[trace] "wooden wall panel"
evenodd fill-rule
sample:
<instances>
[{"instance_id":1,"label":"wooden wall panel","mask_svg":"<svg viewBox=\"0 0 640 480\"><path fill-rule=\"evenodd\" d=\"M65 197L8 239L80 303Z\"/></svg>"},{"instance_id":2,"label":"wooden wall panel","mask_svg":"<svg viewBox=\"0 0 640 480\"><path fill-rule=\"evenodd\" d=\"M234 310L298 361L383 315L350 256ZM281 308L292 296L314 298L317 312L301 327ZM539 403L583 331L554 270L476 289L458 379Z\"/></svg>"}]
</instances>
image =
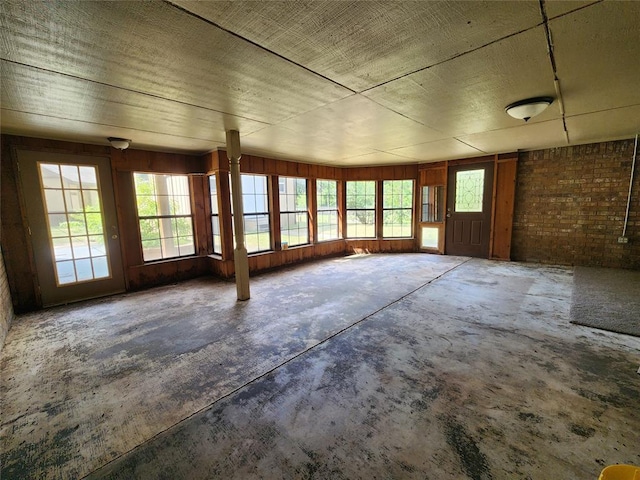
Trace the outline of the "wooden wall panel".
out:
<instances>
[{"instance_id":1,"label":"wooden wall panel","mask_svg":"<svg viewBox=\"0 0 640 480\"><path fill-rule=\"evenodd\" d=\"M274 159L251 155L243 155L240 162L241 173L286 176L299 177L315 179L341 179L341 169L327 166ZM222 150L218 151L221 159L227 154Z\"/></svg>"},{"instance_id":2,"label":"wooden wall panel","mask_svg":"<svg viewBox=\"0 0 640 480\"><path fill-rule=\"evenodd\" d=\"M190 182L191 196L191 204L193 219L194 238L195 242L197 255L207 255L213 251L213 245L212 230L210 218L210 209L208 177L203 175L193 175L189 177Z\"/></svg>"},{"instance_id":3,"label":"wooden wall panel","mask_svg":"<svg viewBox=\"0 0 640 480\"><path fill-rule=\"evenodd\" d=\"M226 277L233 276L233 251L229 194L229 163L224 149L197 156L154 152L131 149L122 151L109 147L2 135L2 245L16 311L39 308L34 267L20 201L20 190L10 153L14 147L63 153L111 157L125 276L128 289L138 289L211 273ZM189 175L193 194L192 202L197 249L197 256L145 264L142 257L132 175L133 171ZM447 162L359 168L344 168L295 162L244 154L240 162L242 172L272 176L272 188L277 198L277 176L290 176L310 179L310 215L315 215L314 180L319 179L338 180L339 215L341 233L345 233L344 224L345 201L344 180L416 180L415 213L418 218L420 185L446 185ZM412 239L339 240L280 250L251 256L249 261L251 273L321 257L367 252L405 252L418 251L418 231ZM516 156L512 153L498 156L495 228L493 246L495 258L509 258ZM208 173L216 173L220 198L219 204L223 249L222 256L209 255L212 250L208 180ZM484 157L460 162L485 161ZM278 233L276 214L272 226Z\"/></svg>"},{"instance_id":4,"label":"wooden wall panel","mask_svg":"<svg viewBox=\"0 0 640 480\"><path fill-rule=\"evenodd\" d=\"M411 164L409 165L370 167L363 167L343 168L343 179L346 181L369 180L394 180L417 179L418 175L418 164Z\"/></svg>"},{"instance_id":5,"label":"wooden wall panel","mask_svg":"<svg viewBox=\"0 0 640 480\"><path fill-rule=\"evenodd\" d=\"M207 156L200 156L180 154L176 154L128 149L123 151L113 148L110 151L112 167L120 171L134 171L154 173L177 174L196 174L206 172L209 161Z\"/></svg>"},{"instance_id":6,"label":"wooden wall panel","mask_svg":"<svg viewBox=\"0 0 640 480\"><path fill-rule=\"evenodd\" d=\"M0 170L0 215L1 219L0 230L0 239L14 312L21 313L40 308L42 304L37 288L36 274L26 220L22 212L25 212L21 190L19 186L19 177L16 166L16 157L12 151L10 139L2 135Z\"/></svg>"},{"instance_id":7,"label":"wooden wall panel","mask_svg":"<svg viewBox=\"0 0 640 480\"><path fill-rule=\"evenodd\" d=\"M362 239L350 239L346 240L346 254L377 253L392 253L413 252L417 251L416 246L416 241L413 237L408 239L393 239L389 240L375 239L366 240Z\"/></svg>"},{"instance_id":8,"label":"wooden wall panel","mask_svg":"<svg viewBox=\"0 0 640 480\"><path fill-rule=\"evenodd\" d=\"M129 286L129 290L136 290L193 278L204 275L209 273L209 268L208 257L193 257L177 259L132 266L128 268Z\"/></svg>"},{"instance_id":9,"label":"wooden wall panel","mask_svg":"<svg viewBox=\"0 0 640 480\"><path fill-rule=\"evenodd\" d=\"M126 171L115 171L113 177L116 196L116 206L118 218L122 251L125 267L128 267L142 264L143 261L140 236L137 217L135 194L133 178L132 172ZM129 271L125 268L125 274Z\"/></svg>"},{"instance_id":10,"label":"wooden wall panel","mask_svg":"<svg viewBox=\"0 0 640 480\"><path fill-rule=\"evenodd\" d=\"M420 186L429 186L446 185L447 170L447 166L445 163L444 165L432 166L420 170Z\"/></svg>"},{"instance_id":11,"label":"wooden wall panel","mask_svg":"<svg viewBox=\"0 0 640 480\"><path fill-rule=\"evenodd\" d=\"M506 260L510 260L513 219L515 200L517 160L510 159L508 160L498 160L496 164L495 211L493 229L492 258Z\"/></svg>"}]
</instances>

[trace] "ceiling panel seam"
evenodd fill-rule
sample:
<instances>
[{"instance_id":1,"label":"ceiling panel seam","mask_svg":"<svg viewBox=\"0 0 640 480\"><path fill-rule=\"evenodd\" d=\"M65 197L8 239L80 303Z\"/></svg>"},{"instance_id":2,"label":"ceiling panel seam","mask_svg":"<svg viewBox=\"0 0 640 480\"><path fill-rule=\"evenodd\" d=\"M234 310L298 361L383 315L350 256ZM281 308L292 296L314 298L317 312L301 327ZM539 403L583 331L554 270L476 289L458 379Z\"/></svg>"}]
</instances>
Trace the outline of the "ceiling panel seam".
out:
<instances>
[{"instance_id":1,"label":"ceiling panel seam","mask_svg":"<svg viewBox=\"0 0 640 480\"><path fill-rule=\"evenodd\" d=\"M583 112L572 115L567 115L567 118L575 118L583 116L608 112L630 108L640 107L640 103L636 104L625 105L617 107L595 110L587 112Z\"/></svg>"},{"instance_id":2,"label":"ceiling panel seam","mask_svg":"<svg viewBox=\"0 0 640 480\"><path fill-rule=\"evenodd\" d=\"M513 37L525 33L540 26L544 23L541 22L521 30L504 36L477 47L475 47L462 53L456 54L451 57L424 67L419 68L413 71L406 73L394 78L380 83L365 89L357 93L364 93L379 87L410 76L415 74L446 63L461 57L475 52L492 45Z\"/></svg>"},{"instance_id":3,"label":"ceiling panel seam","mask_svg":"<svg viewBox=\"0 0 640 480\"><path fill-rule=\"evenodd\" d=\"M165 97L151 93L132 89L99 81L86 78L71 74L24 63L0 57L0 61L9 63L45 72L63 76L70 78L124 91L178 104L196 108L233 117L252 121L267 126L271 125L270 123L252 118L218 110L203 106Z\"/></svg>"},{"instance_id":4,"label":"ceiling panel seam","mask_svg":"<svg viewBox=\"0 0 640 480\"><path fill-rule=\"evenodd\" d=\"M33 112L24 110L20 110L2 107L0 111L12 112L48 118L82 123L83 124L87 124L115 128L123 128L134 131L154 134L191 140L220 143L210 139L211 138L202 138L189 136L179 135L157 131L141 129L140 128L96 122L85 120L54 115L50 115L37 112Z\"/></svg>"},{"instance_id":5,"label":"ceiling panel seam","mask_svg":"<svg viewBox=\"0 0 640 480\"><path fill-rule=\"evenodd\" d=\"M564 12L552 17L549 17L548 20L555 20L582 10L604 2L604 0L597 0L593 2L585 5L582 5L574 9Z\"/></svg>"},{"instance_id":6,"label":"ceiling panel seam","mask_svg":"<svg viewBox=\"0 0 640 480\"><path fill-rule=\"evenodd\" d=\"M566 123L564 103L560 86L560 81L557 74L556 60L555 59L553 41L545 5L545 0L539 0L540 9L543 20L546 41L547 41L548 54L554 79L554 86L560 111L564 133L567 144L570 144L569 134Z\"/></svg>"},{"instance_id":7,"label":"ceiling panel seam","mask_svg":"<svg viewBox=\"0 0 640 480\"><path fill-rule=\"evenodd\" d=\"M453 137L453 139L465 145L478 151L482 153L488 154L490 153L475 146L456 137Z\"/></svg>"},{"instance_id":8,"label":"ceiling panel seam","mask_svg":"<svg viewBox=\"0 0 640 480\"><path fill-rule=\"evenodd\" d=\"M227 33L264 51L302 69L310 73L349 91L352 93L357 93L356 91L320 73L315 71L276 52L233 31L226 28L179 5L175 4L169 0L162 0L167 4L176 9L222 31Z\"/></svg>"}]
</instances>

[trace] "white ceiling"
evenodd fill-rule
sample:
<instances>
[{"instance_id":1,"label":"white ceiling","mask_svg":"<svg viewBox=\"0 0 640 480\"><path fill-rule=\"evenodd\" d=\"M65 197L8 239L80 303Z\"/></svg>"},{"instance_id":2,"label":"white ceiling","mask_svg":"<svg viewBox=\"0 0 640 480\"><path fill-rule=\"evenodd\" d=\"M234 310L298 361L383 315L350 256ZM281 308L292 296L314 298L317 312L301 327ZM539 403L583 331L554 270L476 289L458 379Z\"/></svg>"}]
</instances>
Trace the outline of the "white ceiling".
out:
<instances>
[{"instance_id":1,"label":"white ceiling","mask_svg":"<svg viewBox=\"0 0 640 480\"><path fill-rule=\"evenodd\" d=\"M132 138L132 148L200 154L224 146L226 128L240 130L243 152L316 163L350 166L424 162L633 137L640 129L640 1L344 1L328 0L195 2L190 0L120 2L0 0L2 99L1 132L106 145L108 136ZM505 105L524 98L549 95L557 99L549 109L526 124L504 113ZM553 83L557 76L560 98Z\"/></svg>"}]
</instances>

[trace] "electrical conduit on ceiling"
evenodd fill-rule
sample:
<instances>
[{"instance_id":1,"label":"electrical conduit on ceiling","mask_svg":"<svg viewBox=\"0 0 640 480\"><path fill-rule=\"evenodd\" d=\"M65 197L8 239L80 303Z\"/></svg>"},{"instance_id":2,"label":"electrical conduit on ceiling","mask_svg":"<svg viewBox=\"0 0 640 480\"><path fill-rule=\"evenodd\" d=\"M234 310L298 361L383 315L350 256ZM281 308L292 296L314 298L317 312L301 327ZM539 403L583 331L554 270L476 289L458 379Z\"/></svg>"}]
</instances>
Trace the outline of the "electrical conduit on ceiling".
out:
<instances>
[{"instance_id":1,"label":"electrical conduit on ceiling","mask_svg":"<svg viewBox=\"0 0 640 480\"><path fill-rule=\"evenodd\" d=\"M562 120L565 139L568 145L570 143L568 131L566 123L564 103L560 87L560 82L557 74L557 70L553 47L553 43L547 15L545 7L545 0L540 0L540 9L543 20L543 26L544 26L547 43L549 57L554 78L554 86L557 100Z\"/></svg>"},{"instance_id":2,"label":"electrical conduit on ceiling","mask_svg":"<svg viewBox=\"0 0 640 480\"><path fill-rule=\"evenodd\" d=\"M626 233L628 221L629 216L633 183L635 168L637 156L638 138L638 134L636 134L635 139L634 149L631 169L629 187L627 203L626 212L624 222L623 230L621 239L619 239L619 243L627 243Z\"/></svg>"}]
</instances>

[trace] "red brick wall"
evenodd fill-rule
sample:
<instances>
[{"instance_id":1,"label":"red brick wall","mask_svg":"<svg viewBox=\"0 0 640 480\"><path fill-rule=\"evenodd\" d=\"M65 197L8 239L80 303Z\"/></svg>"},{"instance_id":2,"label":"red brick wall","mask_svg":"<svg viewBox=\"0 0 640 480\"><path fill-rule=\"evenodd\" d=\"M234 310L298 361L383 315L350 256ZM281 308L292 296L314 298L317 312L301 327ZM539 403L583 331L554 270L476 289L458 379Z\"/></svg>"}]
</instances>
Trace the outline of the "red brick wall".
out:
<instances>
[{"instance_id":1,"label":"red brick wall","mask_svg":"<svg viewBox=\"0 0 640 480\"><path fill-rule=\"evenodd\" d=\"M615 267L640 269L640 161L637 160L627 234L629 244L619 244L617 240L622 234L633 154L634 140L626 140L519 153L519 157L512 248L513 260L571 265Z\"/></svg>"}]
</instances>

